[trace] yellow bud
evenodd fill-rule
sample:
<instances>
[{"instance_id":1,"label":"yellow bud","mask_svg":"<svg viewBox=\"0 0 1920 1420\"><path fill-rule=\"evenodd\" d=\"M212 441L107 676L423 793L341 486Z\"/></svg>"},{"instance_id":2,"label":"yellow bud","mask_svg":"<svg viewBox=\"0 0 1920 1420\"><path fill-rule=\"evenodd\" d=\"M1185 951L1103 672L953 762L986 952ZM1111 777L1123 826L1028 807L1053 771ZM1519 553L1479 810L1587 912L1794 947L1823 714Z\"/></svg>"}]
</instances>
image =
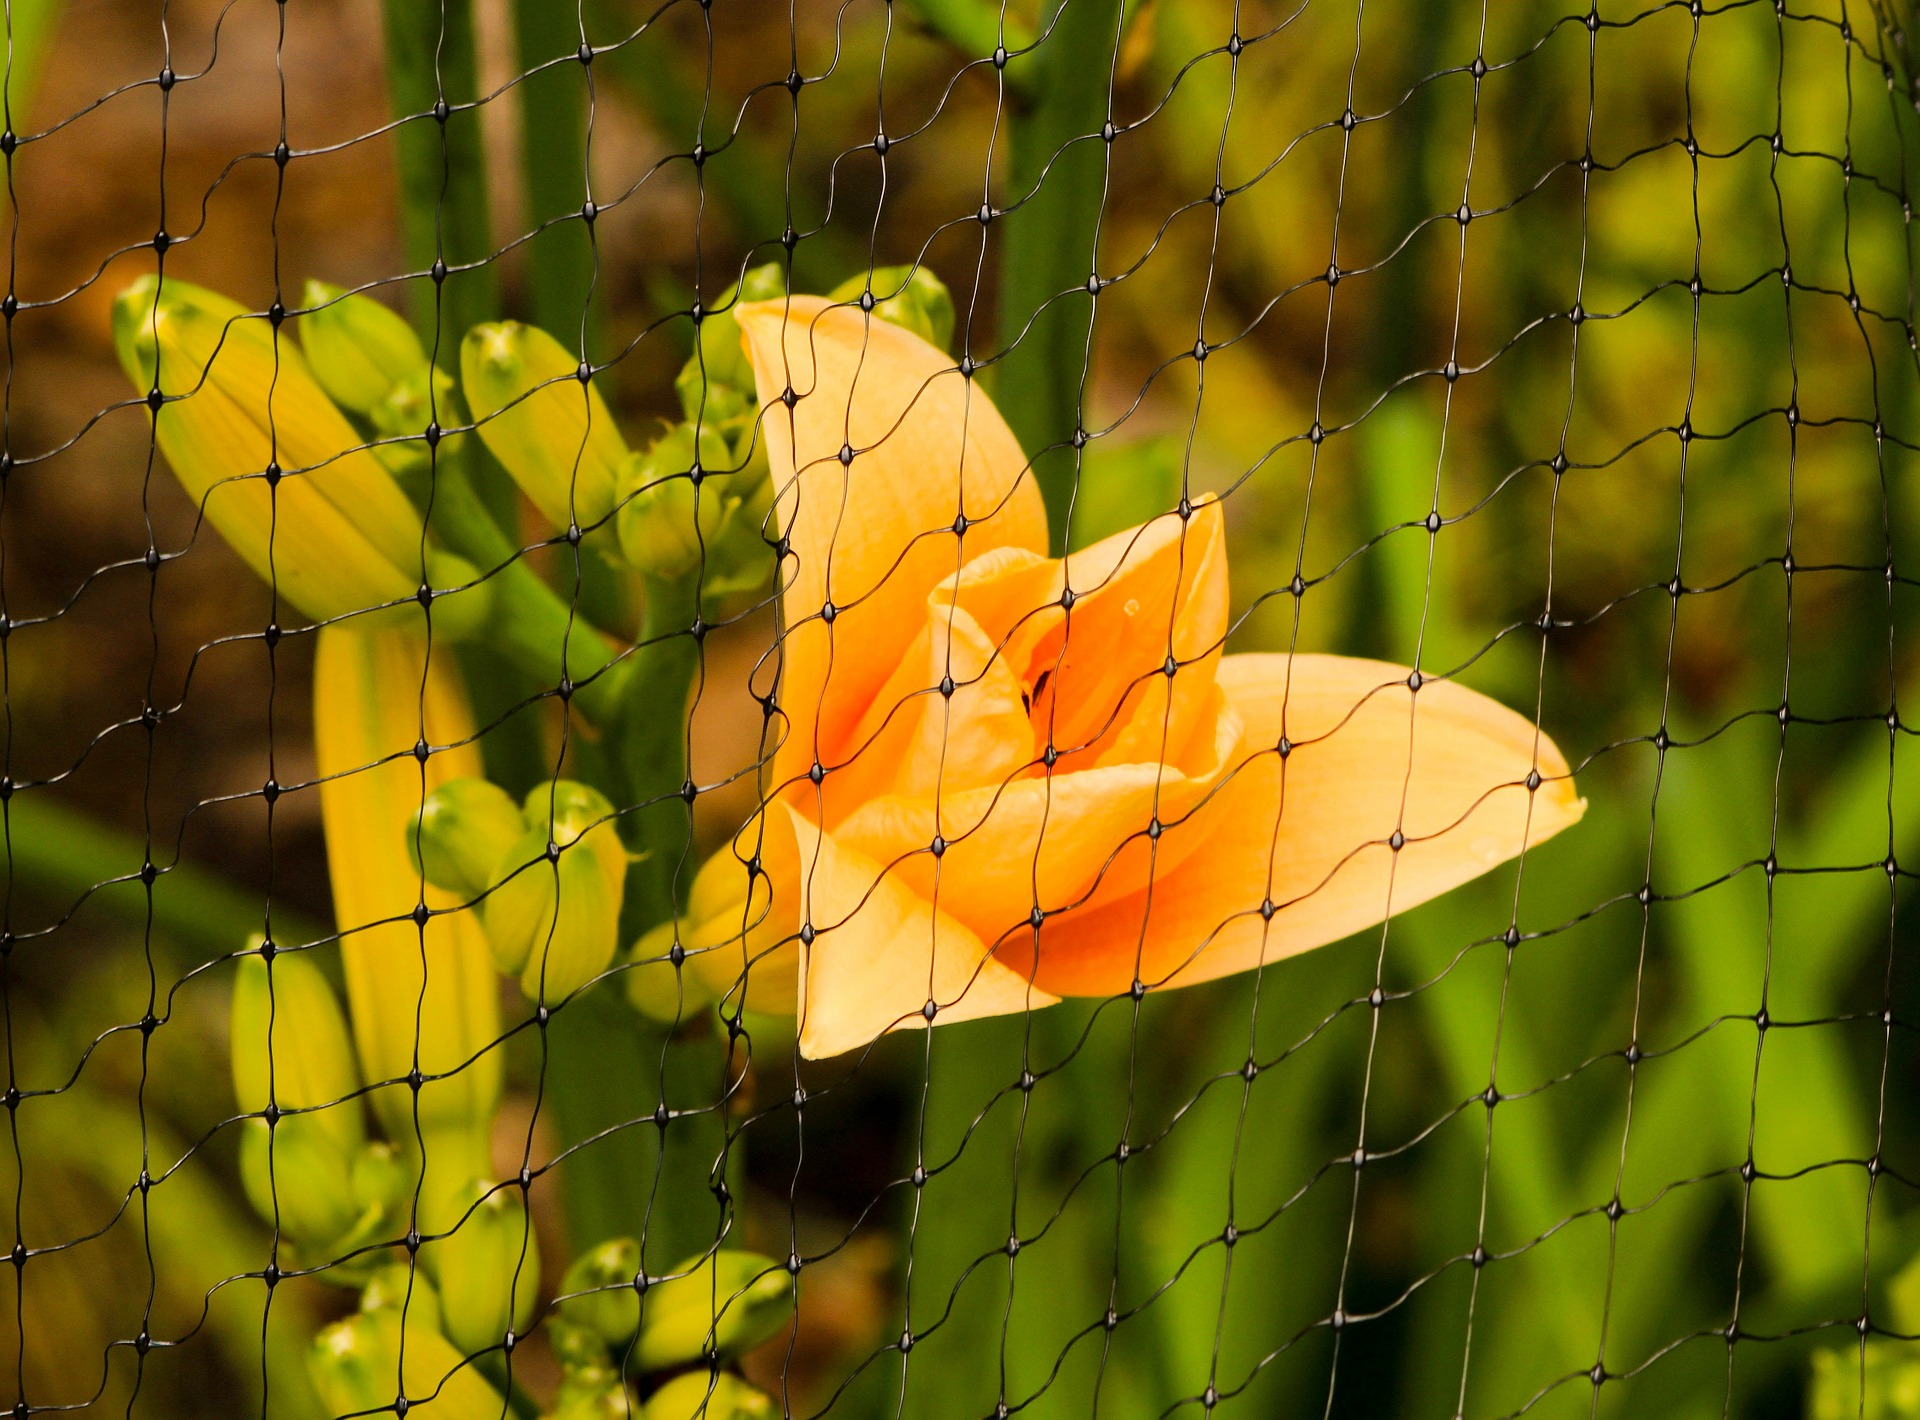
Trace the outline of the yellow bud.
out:
<instances>
[{"instance_id":1,"label":"yellow bud","mask_svg":"<svg viewBox=\"0 0 1920 1420\"><path fill-rule=\"evenodd\" d=\"M391 1263L376 1270L368 1280L361 1294L360 1308L363 1312L384 1311L405 1312L410 1327L419 1326L435 1332L441 1331L441 1316L438 1293L422 1268L400 1263Z\"/></svg>"},{"instance_id":2,"label":"yellow bud","mask_svg":"<svg viewBox=\"0 0 1920 1420\"><path fill-rule=\"evenodd\" d=\"M400 382L425 371L427 356L409 323L379 301L317 280L307 281L302 299L308 311L296 322L301 344L316 378L329 396L343 407L363 416L371 413Z\"/></svg>"},{"instance_id":3,"label":"yellow bud","mask_svg":"<svg viewBox=\"0 0 1920 1420\"><path fill-rule=\"evenodd\" d=\"M323 1330L309 1353L309 1370L323 1402L333 1414L362 1414L394 1410L403 1393L408 1403L404 1414L429 1420L499 1420L508 1413L505 1401L461 1352L435 1331L407 1316L403 1345L401 1312L385 1308L353 1315Z\"/></svg>"},{"instance_id":4,"label":"yellow bud","mask_svg":"<svg viewBox=\"0 0 1920 1420\"><path fill-rule=\"evenodd\" d=\"M535 1240L518 1188L477 1181L433 1205L434 1227L447 1232L424 1246L420 1255L437 1287L445 1335L464 1351L475 1352L500 1345L507 1330L523 1332L531 1319L538 1286L539 1264Z\"/></svg>"},{"instance_id":5,"label":"yellow bud","mask_svg":"<svg viewBox=\"0 0 1920 1420\"><path fill-rule=\"evenodd\" d=\"M520 974L523 991L532 999L559 1000L607 969L614 956L628 860L614 824L612 805L598 792L569 780L535 788L522 808L530 825L497 866L494 886L485 903L487 934L501 972ZM558 859L549 860L549 842L557 849Z\"/></svg>"},{"instance_id":6,"label":"yellow bud","mask_svg":"<svg viewBox=\"0 0 1920 1420\"><path fill-rule=\"evenodd\" d=\"M564 1321L592 1333L606 1348L623 1349L639 1327L640 1299L633 1286L641 1268L640 1245L630 1237L610 1239L584 1253L569 1267L562 1282L559 1309Z\"/></svg>"},{"instance_id":7,"label":"yellow bud","mask_svg":"<svg viewBox=\"0 0 1920 1420\"><path fill-rule=\"evenodd\" d=\"M799 964L797 904L774 897L773 883L798 881L801 870L791 834L759 835L751 821L730 845L714 853L696 874L681 932L689 966L715 997L734 1001L750 1012L793 1015L797 1008ZM757 852L762 859L761 871L750 873L743 858Z\"/></svg>"},{"instance_id":8,"label":"yellow bud","mask_svg":"<svg viewBox=\"0 0 1920 1420\"><path fill-rule=\"evenodd\" d=\"M318 1115L283 1115L273 1127L263 1119L243 1120L240 1141L240 1174L244 1192L259 1216L308 1251L323 1251L351 1231L361 1215L351 1188L350 1157L323 1126Z\"/></svg>"},{"instance_id":9,"label":"yellow bud","mask_svg":"<svg viewBox=\"0 0 1920 1420\"><path fill-rule=\"evenodd\" d=\"M662 923L641 937L629 953L625 982L629 1002L641 1014L666 1026L686 1023L714 1000L714 994L705 977L691 968L690 948L681 940L682 964L677 967L671 956L676 943L676 923Z\"/></svg>"},{"instance_id":10,"label":"yellow bud","mask_svg":"<svg viewBox=\"0 0 1920 1420\"><path fill-rule=\"evenodd\" d=\"M912 332L943 351L950 346L956 318L951 295L943 283L926 265L878 267L848 279L828 295L828 300L866 305L863 299L871 292L873 314Z\"/></svg>"},{"instance_id":11,"label":"yellow bud","mask_svg":"<svg viewBox=\"0 0 1920 1420\"><path fill-rule=\"evenodd\" d=\"M631 1420L638 1413L617 1371L608 1366L568 1374L563 1381L547 1420Z\"/></svg>"},{"instance_id":12,"label":"yellow bud","mask_svg":"<svg viewBox=\"0 0 1920 1420\"><path fill-rule=\"evenodd\" d=\"M270 963L256 951L239 959L231 1007L230 1050L236 1099L244 1113L262 1113L272 1104L282 1111L313 1111L299 1116L331 1138L344 1155L358 1149L365 1136L360 1101L354 1097L359 1082L347 1026L331 987L308 953L277 951Z\"/></svg>"},{"instance_id":13,"label":"yellow bud","mask_svg":"<svg viewBox=\"0 0 1920 1420\"><path fill-rule=\"evenodd\" d=\"M374 1100L390 1139L412 1146L416 1104L421 1129L484 1131L499 1101L501 1067L497 981L476 912L458 909L467 900L427 883L423 899L434 914L422 928L412 919L424 887L408 853L408 825L426 795L451 780L482 775L474 722L452 654L411 631L363 632L336 626L320 631L315 664L315 749L330 870L355 1041L365 1081L403 1081L416 1066L430 1078L416 1094L401 1083L377 1091ZM435 747L422 767L412 751L422 740Z\"/></svg>"},{"instance_id":14,"label":"yellow bud","mask_svg":"<svg viewBox=\"0 0 1920 1420\"><path fill-rule=\"evenodd\" d=\"M736 1357L769 1339L785 1325L795 1305L792 1280L785 1268L758 1253L724 1250L687 1260L647 1293L634 1356L642 1370L663 1370L695 1362L710 1351L724 1359Z\"/></svg>"},{"instance_id":15,"label":"yellow bud","mask_svg":"<svg viewBox=\"0 0 1920 1420\"><path fill-rule=\"evenodd\" d=\"M410 823L409 844L429 883L470 900L479 896L489 884L496 869L526 828L521 810L504 790L484 779L468 778L445 782L428 795Z\"/></svg>"},{"instance_id":16,"label":"yellow bud","mask_svg":"<svg viewBox=\"0 0 1920 1420\"><path fill-rule=\"evenodd\" d=\"M541 513L558 529L575 520L584 529L605 520L613 511L619 470L629 451L593 383L578 379L581 362L544 331L512 321L476 326L462 343L461 368L466 401L482 440Z\"/></svg>"},{"instance_id":17,"label":"yellow bud","mask_svg":"<svg viewBox=\"0 0 1920 1420\"><path fill-rule=\"evenodd\" d=\"M641 1415L641 1420L769 1420L779 1413L774 1399L731 1373L696 1371L674 1378L653 1394Z\"/></svg>"},{"instance_id":18,"label":"yellow bud","mask_svg":"<svg viewBox=\"0 0 1920 1420\"><path fill-rule=\"evenodd\" d=\"M351 1166L351 1186L356 1205L365 1212L373 1211L384 1217L396 1217L403 1213L413 1190L413 1179L394 1145L377 1141L366 1144L355 1154Z\"/></svg>"},{"instance_id":19,"label":"yellow bud","mask_svg":"<svg viewBox=\"0 0 1920 1420\"><path fill-rule=\"evenodd\" d=\"M319 386L293 341L278 338L269 323L222 296L185 283L148 277L134 283L115 301L115 347L140 393L157 388L168 398L154 414L157 442L189 496L234 549L295 608L319 621L411 599L419 584L422 561L421 515Z\"/></svg>"}]
</instances>

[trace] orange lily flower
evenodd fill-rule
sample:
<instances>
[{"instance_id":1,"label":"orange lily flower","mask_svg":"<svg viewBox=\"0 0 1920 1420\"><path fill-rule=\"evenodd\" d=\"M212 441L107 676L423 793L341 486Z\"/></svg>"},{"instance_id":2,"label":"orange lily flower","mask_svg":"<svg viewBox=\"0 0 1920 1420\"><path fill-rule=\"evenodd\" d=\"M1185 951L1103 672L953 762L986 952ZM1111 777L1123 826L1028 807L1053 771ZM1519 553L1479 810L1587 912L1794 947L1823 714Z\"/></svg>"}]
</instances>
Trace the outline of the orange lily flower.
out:
<instances>
[{"instance_id":1,"label":"orange lily flower","mask_svg":"<svg viewBox=\"0 0 1920 1420\"><path fill-rule=\"evenodd\" d=\"M782 739L765 811L698 875L686 934L708 979L750 992L750 1009L793 1003L806 1056L856 1049L890 1029L1033 1009L1067 995L1103 996L1199 982L1269 963L1342 938L1479 875L1575 822L1584 810L1561 752L1527 719L1461 686L1384 663L1323 655L1221 654L1228 625L1228 574L1221 505L1207 499L1059 559L1048 558L1046 516L1022 450L989 399L941 352L903 329L813 297L738 308L758 387L782 530L792 555L782 596Z\"/></svg>"}]
</instances>

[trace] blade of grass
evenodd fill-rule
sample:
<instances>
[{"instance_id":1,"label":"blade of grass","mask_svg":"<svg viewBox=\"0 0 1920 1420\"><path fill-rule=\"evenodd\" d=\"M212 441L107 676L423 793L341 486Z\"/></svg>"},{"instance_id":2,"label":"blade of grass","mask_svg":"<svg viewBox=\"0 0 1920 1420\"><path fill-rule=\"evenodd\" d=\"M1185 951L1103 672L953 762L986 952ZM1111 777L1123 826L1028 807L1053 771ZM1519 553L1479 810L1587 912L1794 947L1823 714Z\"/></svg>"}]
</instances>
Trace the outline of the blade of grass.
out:
<instances>
[{"instance_id":1,"label":"blade of grass","mask_svg":"<svg viewBox=\"0 0 1920 1420\"><path fill-rule=\"evenodd\" d=\"M77 909L82 900L136 927L148 922L147 894L139 877L147 854L142 840L35 792L14 795L6 810L6 856L13 888L60 902L63 912ZM152 926L206 956L240 950L247 937L264 929L266 897L233 884L211 870L183 861L160 868L152 889ZM327 935L324 926L276 904L273 921L276 938L291 943L313 942Z\"/></svg>"}]
</instances>

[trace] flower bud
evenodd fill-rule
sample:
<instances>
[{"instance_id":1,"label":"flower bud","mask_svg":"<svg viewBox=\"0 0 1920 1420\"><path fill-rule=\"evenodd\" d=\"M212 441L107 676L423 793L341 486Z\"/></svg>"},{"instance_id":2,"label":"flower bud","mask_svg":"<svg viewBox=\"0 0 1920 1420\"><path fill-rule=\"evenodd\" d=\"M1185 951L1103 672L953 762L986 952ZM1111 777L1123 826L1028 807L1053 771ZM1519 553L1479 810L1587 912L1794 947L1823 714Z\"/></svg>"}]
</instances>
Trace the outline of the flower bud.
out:
<instances>
[{"instance_id":1,"label":"flower bud","mask_svg":"<svg viewBox=\"0 0 1920 1420\"><path fill-rule=\"evenodd\" d=\"M329 1412L341 1415L394 1411L402 1394L407 1400L404 1413L412 1420L499 1420L509 1412L503 1398L451 1343L409 1313L404 1328L400 1311L383 1307L351 1316L321 1331L309 1353L309 1372Z\"/></svg>"},{"instance_id":2,"label":"flower bud","mask_svg":"<svg viewBox=\"0 0 1920 1420\"><path fill-rule=\"evenodd\" d=\"M417 1325L437 1333L441 1331L441 1314L438 1293L422 1268L400 1263L391 1263L376 1270L368 1280L361 1294L360 1309L364 1312L382 1311L405 1312L410 1327Z\"/></svg>"},{"instance_id":3,"label":"flower bud","mask_svg":"<svg viewBox=\"0 0 1920 1420\"><path fill-rule=\"evenodd\" d=\"M413 598L422 564L421 514L317 383L296 345L230 299L182 282L145 277L129 286L115 302L113 320L117 353L141 394L157 389L167 398L153 414L157 442L188 495L236 552L302 614L326 621Z\"/></svg>"},{"instance_id":4,"label":"flower bud","mask_svg":"<svg viewBox=\"0 0 1920 1420\"><path fill-rule=\"evenodd\" d=\"M361 1078L380 1087L372 1098L389 1138L409 1147L420 1131L464 1131L484 1136L500 1097L498 985L476 911L458 909L466 900L424 882L407 854L409 820L429 794L448 781L482 774L475 727L453 656L412 631L373 632L328 626L318 635L314 679L315 751L335 910ZM403 1083L416 1067L428 1078L416 1092ZM422 899L433 913L422 926L413 917ZM422 741L432 747L423 767L413 753Z\"/></svg>"},{"instance_id":5,"label":"flower bud","mask_svg":"<svg viewBox=\"0 0 1920 1420\"><path fill-rule=\"evenodd\" d=\"M706 977L691 969L690 956L677 968L670 957L676 940L676 923L666 922L648 931L631 949L624 977L628 1001L641 1015L667 1026L686 1023L715 999ZM682 940L683 952L693 949Z\"/></svg>"},{"instance_id":6,"label":"flower bud","mask_svg":"<svg viewBox=\"0 0 1920 1420\"><path fill-rule=\"evenodd\" d=\"M916 334L940 350L949 349L955 323L953 300L945 285L926 265L878 267L848 279L827 297L835 303L857 303L870 290L874 299L873 314Z\"/></svg>"},{"instance_id":7,"label":"flower bud","mask_svg":"<svg viewBox=\"0 0 1920 1420\"><path fill-rule=\"evenodd\" d=\"M744 350L742 332L731 308L742 302L776 299L786 294L785 270L780 263L768 263L748 271L740 281L724 292L712 315L704 316L698 327L697 348L676 379L676 392L687 421L697 421L703 429L713 429L741 418L751 418L757 407L753 370Z\"/></svg>"},{"instance_id":8,"label":"flower bud","mask_svg":"<svg viewBox=\"0 0 1920 1420\"><path fill-rule=\"evenodd\" d=\"M696 440L692 424L673 425L645 451L631 457L623 467L620 486L621 506L616 521L621 547L630 563L648 576L662 580L677 580L695 573L706 558L714 557L725 511L720 478L735 463L726 441L715 431L703 428L698 441L698 480L694 477Z\"/></svg>"},{"instance_id":9,"label":"flower bud","mask_svg":"<svg viewBox=\"0 0 1920 1420\"><path fill-rule=\"evenodd\" d=\"M437 1287L445 1333L461 1350L471 1353L498 1346L509 1329L522 1333L531 1319L538 1285L539 1265L536 1244L518 1187L476 1181L422 1210L434 1231L447 1231L423 1247L420 1255Z\"/></svg>"},{"instance_id":10,"label":"flower bud","mask_svg":"<svg viewBox=\"0 0 1920 1420\"><path fill-rule=\"evenodd\" d=\"M608 1365L567 1374L548 1413L548 1420L632 1420L638 1412L617 1371Z\"/></svg>"},{"instance_id":11,"label":"flower bud","mask_svg":"<svg viewBox=\"0 0 1920 1420\"><path fill-rule=\"evenodd\" d=\"M513 321L476 326L462 343L461 364L465 398L481 438L527 496L555 527L565 529L572 521L584 528L601 522L613 511L618 473L629 451L597 389L578 377L583 363L546 332Z\"/></svg>"},{"instance_id":12,"label":"flower bud","mask_svg":"<svg viewBox=\"0 0 1920 1420\"><path fill-rule=\"evenodd\" d=\"M795 1305L792 1280L785 1268L760 1254L736 1250L724 1250L686 1260L671 1277L648 1290L634 1353L637 1365L648 1372L694 1363L710 1351L724 1360L739 1356L772 1337L785 1325Z\"/></svg>"},{"instance_id":13,"label":"flower bud","mask_svg":"<svg viewBox=\"0 0 1920 1420\"><path fill-rule=\"evenodd\" d=\"M520 972L523 993L534 1000L561 1000L607 968L615 953L628 859L614 826L612 804L590 787L564 780L532 790L522 810L530 825L496 868L495 885L485 904L487 934L501 972Z\"/></svg>"},{"instance_id":14,"label":"flower bud","mask_svg":"<svg viewBox=\"0 0 1920 1420\"><path fill-rule=\"evenodd\" d=\"M344 1157L360 1147L365 1137L360 1101L354 1097L359 1081L344 1015L322 972L306 952L276 952L270 964L257 950L239 959L231 1007L230 1049L235 1095L242 1111L256 1115L275 1105L280 1111L313 1111L296 1116L331 1139Z\"/></svg>"},{"instance_id":15,"label":"flower bud","mask_svg":"<svg viewBox=\"0 0 1920 1420\"><path fill-rule=\"evenodd\" d=\"M671 1380L653 1394L641 1415L641 1420L769 1420L779 1413L774 1400L735 1375L725 1372L694 1371Z\"/></svg>"},{"instance_id":16,"label":"flower bud","mask_svg":"<svg viewBox=\"0 0 1920 1420\"><path fill-rule=\"evenodd\" d=\"M641 1268L641 1247L633 1238L623 1237L605 1241L579 1257L567 1270L561 1286L560 1314L565 1321L594 1334L606 1348L623 1349L637 1331L640 1318L640 1299L633 1286Z\"/></svg>"},{"instance_id":17,"label":"flower bud","mask_svg":"<svg viewBox=\"0 0 1920 1420\"><path fill-rule=\"evenodd\" d=\"M374 452L395 475L403 477L425 475L432 456L425 434L430 424L446 429L461 422L462 417L450 375L422 364L415 372L394 384L366 415L375 432L386 440L373 445ZM458 431L442 434L439 449L442 459L456 450L467 435Z\"/></svg>"},{"instance_id":18,"label":"flower bud","mask_svg":"<svg viewBox=\"0 0 1920 1420\"><path fill-rule=\"evenodd\" d=\"M258 1215L288 1238L310 1251L322 1251L351 1232L360 1216L351 1185L350 1158L324 1126L320 1115L282 1115L274 1126L259 1118L243 1120L240 1141L240 1173L243 1190Z\"/></svg>"},{"instance_id":19,"label":"flower bud","mask_svg":"<svg viewBox=\"0 0 1920 1420\"><path fill-rule=\"evenodd\" d=\"M317 280L307 281L301 298L308 309L299 319L296 328L310 367L322 388L339 405L359 415L370 415L400 382L422 374L428 362L424 349L407 321L375 299Z\"/></svg>"},{"instance_id":20,"label":"flower bud","mask_svg":"<svg viewBox=\"0 0 1920 1420\"><path fill-rule=\"evenodd\" d=\"M409 824L408 842L416 864L431 884L469 901L480 897L526 826L520 809L505 791L486 779L466 778L448 781L428 795Z\"/></svg>"}]
</instances>

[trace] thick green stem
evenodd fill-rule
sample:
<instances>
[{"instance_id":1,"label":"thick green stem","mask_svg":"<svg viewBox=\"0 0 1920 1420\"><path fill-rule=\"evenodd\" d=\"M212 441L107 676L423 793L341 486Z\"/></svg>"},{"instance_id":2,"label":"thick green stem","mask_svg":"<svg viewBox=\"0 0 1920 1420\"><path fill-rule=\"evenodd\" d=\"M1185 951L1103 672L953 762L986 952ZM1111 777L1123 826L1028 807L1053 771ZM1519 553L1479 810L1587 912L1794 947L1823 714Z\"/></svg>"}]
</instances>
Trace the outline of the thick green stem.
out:
<instances>
[{"instance_id":1,"label":"thick green stem","mask_svg":"<svg viewBox=\"0 0 1920 1420\"><path fill-rule=\"evenodd\" d=\"M539 232L525 249L528 297L534 322L589 359L597 359L596 320L589 304L594 284L594 254L586 223L578 217L589 198L586 161L588 82L585 67L574 61L582 38L574 6L549 0L515 0L514 13L518 66L524 77L519 86L522 163L527 230Z\"/></svg>"},{"instance_id":2,"label":"thick green stem","mask_svg":"<svg viewBox=\"0 0 1920 1420\"><path fill-rule=\"evenodd\" d=\"M674 1119L663 1132L650 1122L657 1102L676 1110L713 1103L720 1061L717 1045L668 1042L620 999L625 984L614 978L570 1003L556 1016L550 1032L546 1094L565 1142L594 1141L567 1159L563 1171L572 1241L582 1247L616 1235L644 1236L648 1268L661 1271L711 1243L715 1234L707 1176L722 1146L722 1120L713 1112ZM678 792L687 777L687 706L701 653L690 631L698 596L692 583L651 583L641 637L605 702L624 802L632 807L620 824L635 861L628 874L623 927L629 938L668 918L676 908L676 889L688 881L691 814Z\"/></svg>"},{"instance_id":3,"label":"thick green stem","mask_svg":"<svg viewBox=\"0 0 1920 1420\"><path fill-rule=\"evenodd\" d=\"M640 806L630 818L626 840L640 858L629 878L630 920L643 930L669 918L693 865L682 866L690 845L691 815L678 793L688 780L687 710L693 682L700 663L700 646L689 630L697 617L698 595L694 579L678 582L648 582L645 615L627 683L619 688L623 700L618 711L620 761L631 803Z\"/></svg>"},{"instance_id":4,"label":"thick green stem","mask_svg":"<svg viewBox=\"0 0 1920 1420\"><path fill-rule=\"evenodd\" d=\"M444 362L468 328L497 314L497 284L490 260L494 254L489 218L484 142L476 101L478 92L473 15L470 0L384 0L389 97L394 117L405 242L409 263L423 273L443 261L452 273L442 282L415 281L411 295L422 337ZM436 104L447 104L445 119L437 118Z\"/></svg>"},{"instance_id":5,"label":"thick green stem","mask_svg":"<svg viewBox=\"0 0 1920 1420\"><path fill-rule=\"evenodd\" d=\"M1078 425L1092 313L1087 281L1095 269L1096 243L1106 181L1105 146L1098 137L1109 115L1113 63L1124 0L1049 0L1038 46L1007 66L1035 97L1029 106L1011 97L1009 213L1002 219L1000 345L1005 353L994 368L995 401L1030 456L1045 501L1056 555L1064 551L1076 469L1070 441Z\"/></svg>"}]
</instances>

